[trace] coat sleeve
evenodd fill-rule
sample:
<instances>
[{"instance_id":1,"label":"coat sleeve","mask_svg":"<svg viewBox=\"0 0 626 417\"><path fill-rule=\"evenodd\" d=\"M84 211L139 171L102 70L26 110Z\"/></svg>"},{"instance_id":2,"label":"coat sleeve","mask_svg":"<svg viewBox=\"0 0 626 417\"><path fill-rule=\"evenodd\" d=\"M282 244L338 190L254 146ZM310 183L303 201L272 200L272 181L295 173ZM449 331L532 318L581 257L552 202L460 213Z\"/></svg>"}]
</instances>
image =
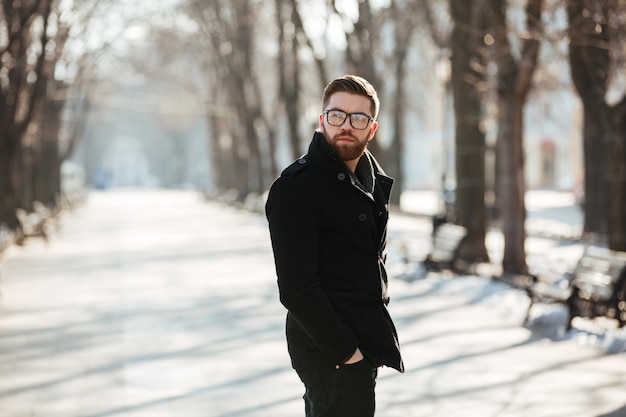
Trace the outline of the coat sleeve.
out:
<instances>
[{"instance_id":1,"label":"coat sleeve","mask_svg":"<svg viewBox=\"0 0 626 417\"><path fill-rule=\"evenodd\" d=\"M290 177L281 177L272 185L266 205L266 213L268 220L278 280L280 300L316 345L333 363L340 364L348 360L358 347L358 340L351 328L338 315L321 287L318 270L320 213L310 193Z\"/></svg>"}]
</instances>

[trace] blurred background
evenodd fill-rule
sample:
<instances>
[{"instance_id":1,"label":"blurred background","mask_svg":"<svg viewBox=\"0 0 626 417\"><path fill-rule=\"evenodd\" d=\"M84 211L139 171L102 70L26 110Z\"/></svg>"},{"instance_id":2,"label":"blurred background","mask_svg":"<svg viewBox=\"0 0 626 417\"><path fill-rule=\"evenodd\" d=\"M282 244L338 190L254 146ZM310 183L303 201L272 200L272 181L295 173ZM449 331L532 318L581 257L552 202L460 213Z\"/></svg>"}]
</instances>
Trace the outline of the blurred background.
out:
<instances>
[{"instance_id":1,"label":"blurred background","mask_svg":"<svg viewBox=\"0 0 626 417\"><path fill-rule=\"evenodd\" d=\"M527 190L546 189L572 193L584 214L583 238L622 251L626 250L626 0L500 0L486 1L452 0L167 0L2 0L0 12L0 233L9 234L19 230L18 209L34 212L39 201L51 211L81 201L86 190L137 187L194 188L213 198L226 195L233 203L260 199L284 167L305 151L321 111L321 92L331 79L350 72L371 81L381 96L380 128L370 148L396 182L393 203L400 208L411 191L428 190L439 193L438 217L468 229L458 255L468 263L488 261L484 240L488 225L501 226L506 244L502 262L503 270L521 274L527 269L524 248L525 197Z\"/></svg>"}]
</instances>

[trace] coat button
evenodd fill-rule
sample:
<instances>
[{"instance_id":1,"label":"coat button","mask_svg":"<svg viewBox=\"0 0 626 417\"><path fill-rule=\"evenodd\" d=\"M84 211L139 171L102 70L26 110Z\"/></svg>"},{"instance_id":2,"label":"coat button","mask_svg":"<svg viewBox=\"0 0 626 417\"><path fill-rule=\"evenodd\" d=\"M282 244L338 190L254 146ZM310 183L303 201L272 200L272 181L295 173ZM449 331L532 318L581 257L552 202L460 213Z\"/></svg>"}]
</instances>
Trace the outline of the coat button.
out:
<instances>
[{"instance_id":1,"label":"coat button","mask_svg":"<svg viewBox=\"0 0 626 417\"><path fill-rule=\"evenodd\" d=\"M358 216L359 221L364 222L367 220L367 215L364 213L360 213Z\"/></svg>"},{"instance_id":2,"label":"coat button","mask_svg":"<svg viewBox=\"0 0 626 417\"><path fill-rule=\"evenodd\" d=\"M307 163L307 162L306 158L301 158L297 160L297 163L301 165L303 165Z\"/></svg>"},{"instance_id":3,"label":"coat button","mask_svg":"<svg viewBox=\"0 0 626 417\"><path fill-rule=\"evenodd\" d=\"M340 181L344 181L346 178L346 174L342 172L341 172L337 174L337 179Z\"/></svg>"}]
</instances>

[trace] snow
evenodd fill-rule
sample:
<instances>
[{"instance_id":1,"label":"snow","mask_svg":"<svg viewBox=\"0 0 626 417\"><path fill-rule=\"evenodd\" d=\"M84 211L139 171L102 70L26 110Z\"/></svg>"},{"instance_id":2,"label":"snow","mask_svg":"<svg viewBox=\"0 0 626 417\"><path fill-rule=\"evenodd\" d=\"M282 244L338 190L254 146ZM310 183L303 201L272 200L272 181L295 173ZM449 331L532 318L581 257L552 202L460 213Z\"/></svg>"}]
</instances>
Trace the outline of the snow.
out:
<instances>
[{"instance_id":1,"label":"snow","mask_svg":"<svg viewBox=\"0 0 626 417\"><path fill-rule=\"evenodd\" d=\"M512 288L504 283L492 280L490 276L456 276L452 279L444 274L431 272L423 279L424 271L416 260L424 259L430 248L430 234L433 230L429 218L438 211L438 193L433 191L411 191L403 193L401 204L402 212L393 213L390 221L388 266L392 275L401 280L428 287L424 291L436 291L445 295L462 295L470 302L483 304L493 309L494 313L518 318L522 323L530 302L526 292ZM554 280L574 269L586 246L576 239L582 229L583 216L572 193L559 191L533 190L526 194L528 238L526 242L527 260L530 273ZM593 319L574 318L572 329L566 333L567 308L559 304L537 304L532 307L527 327L555 341L566 341L582 346L591 347L605 354L626 353L626 328L619 329L613 320L601 318ZM501 233L497 230L488 230L486 243L493 264L501 261L503 240ZM407 254L412 262L407 263Z\"/></svg>"},{"instance_id":2,"label":"snow","mask_svg":"<svg viewBox=\"0 0 626 417\"><path fill-rule=\"evenodd\" d=\"M203 200L192 191L156 190L117 190L91 193L86 204L62 217L62 228L46 243L37 238L3 253L0 310L0 417L95 417L114 416L135 417L291 417L303 415L302 385L290 366L284 336L284 308L279 304L267 222L262 215ZM575 319L573 330L565 331L566 310L560 305L535 305L528 325L523 323L530 301L524 292L492 279L487 273L477 276L440 273L421 274L419 261L430 249L431 219L422 213L393 213L391 217L389 243L390 311L398 330L406 371L402 374L382 367L377 384L377 415L384 417L453 417L460 416L529 417L593 417L623 409L626 386L625 333L608 320ZM528 241L529 258L535 268L553 271L566 270L580 256L582 245L577 242L532 235ZM496 230L490 230L486 244L496 260L503 240ZM572 207L543 201L540 214Z\"/></svg>"}]
</instances>

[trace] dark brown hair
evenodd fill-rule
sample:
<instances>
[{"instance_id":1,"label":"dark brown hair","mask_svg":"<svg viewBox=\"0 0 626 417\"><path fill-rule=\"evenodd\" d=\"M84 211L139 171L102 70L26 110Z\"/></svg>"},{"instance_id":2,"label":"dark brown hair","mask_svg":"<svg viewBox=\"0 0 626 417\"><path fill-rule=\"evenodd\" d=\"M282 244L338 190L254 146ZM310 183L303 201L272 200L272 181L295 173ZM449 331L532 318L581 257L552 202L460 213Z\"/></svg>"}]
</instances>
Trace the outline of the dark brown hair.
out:
<instances>
[{"instance_id":1,"label":"dark brown hair","mask_svg":"<svg viewBox=\"0 0 626 417\"><path fill-rule=\"evenodd\" d=\"M338 92L345 92L364 96L370 98L372 115L376 120L378 113L380 104L377 92L374 88L368 81L361 77L353 75L345 75L332 81L325 87L323 95L323 110L325 109L332 95Z\"/></svg>"}]
</instances>

